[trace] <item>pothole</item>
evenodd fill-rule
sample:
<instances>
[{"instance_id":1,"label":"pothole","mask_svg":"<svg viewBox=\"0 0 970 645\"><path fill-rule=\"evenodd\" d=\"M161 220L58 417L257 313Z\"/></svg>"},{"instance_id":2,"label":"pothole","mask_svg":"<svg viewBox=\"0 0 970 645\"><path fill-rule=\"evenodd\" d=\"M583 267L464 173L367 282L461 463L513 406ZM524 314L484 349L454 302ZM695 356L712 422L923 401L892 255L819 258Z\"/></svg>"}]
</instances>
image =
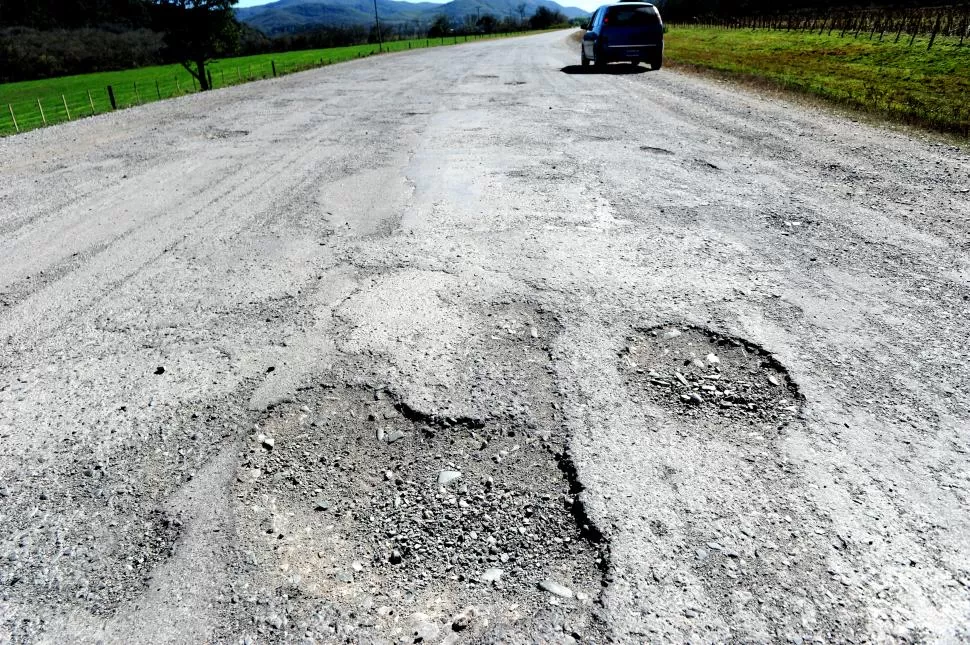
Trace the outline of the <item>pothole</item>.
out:
<instances>
[{"instance_id":1,"label":"pothole","mask_svg":"<svg viewBox=\"0 0 970 645\"><path fill-rule=\"evenodd\" d=\"M387 386L365 387L358 383L321 386L300 393L301 404L274 408L251 434L237 475L238 523L242 543L253 545L251 583L234 591L258 606L251 628L270 639L285 639L295 625L304 625L319 638L436 643L446 636L463 641L552 641L571 634L600 641L603 627L596 616L609 547L586 517L580 497L581 488L568 455L558 399L553 390L543 335L554 325L540 316L529 318L504 312L487 313L482 332L468 343L473 360L466 374L474 416L434 414L413 407ZM531 385L510 393L509 386L521 378Z\"/></svg>"},{"instance_id":2,"label":"pothole","mask_svg":"<svg viewBox=\"0 0 970 645\"><path fill-rule=\"evenodd\" d=\"M641 386L637 389L652 402L679 415L694 417L720 417L748 423L784 425L788 423L800 413L802 397L783 366L762 348L743 340L690 326L665 326L646 330L642 334L628 338L629 343L621 352L622 369L629 384Z\"/></svg>"}]
</instances>

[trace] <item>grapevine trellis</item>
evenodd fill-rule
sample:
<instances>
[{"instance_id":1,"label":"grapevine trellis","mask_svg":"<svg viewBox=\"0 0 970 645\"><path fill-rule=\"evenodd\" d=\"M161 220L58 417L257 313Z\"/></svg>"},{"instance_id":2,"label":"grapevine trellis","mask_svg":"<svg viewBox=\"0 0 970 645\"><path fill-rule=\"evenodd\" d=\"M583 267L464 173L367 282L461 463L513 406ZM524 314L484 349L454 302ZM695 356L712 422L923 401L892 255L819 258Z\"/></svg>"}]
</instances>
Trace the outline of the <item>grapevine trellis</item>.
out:
<instances>
[{"instance_id":1,"label":"grapevine trellis","mask_svg":"<svg viewBox=\"0 0 970 645\"><path fill-rule=\"evenodd\" d=\"M958 47L970 43L970 5L953 5L947 6L894 9L838 10L821 11L815 10L794 13L731 18L727 17L698 17L686 23L722 28L796 31L856 38L865 37L871 40L903 42L913 46L918 38L927 38L927 50L941 40Z\"/></svg>"}]
</instances>

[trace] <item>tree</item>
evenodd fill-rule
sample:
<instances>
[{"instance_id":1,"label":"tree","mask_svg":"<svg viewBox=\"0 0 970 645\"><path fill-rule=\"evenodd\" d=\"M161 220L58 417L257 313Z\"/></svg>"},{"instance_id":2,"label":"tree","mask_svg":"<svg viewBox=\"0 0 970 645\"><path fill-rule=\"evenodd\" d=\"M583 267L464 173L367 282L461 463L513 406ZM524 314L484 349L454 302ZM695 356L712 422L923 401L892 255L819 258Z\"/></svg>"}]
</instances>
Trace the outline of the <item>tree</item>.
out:
<instances>
[{"instance_id":1,"label":"tree","mask_svg":"<svg viewBox=\"0 0 970 645\"><path fill-rule=\"evenodd\" d=\"M444 36L451 32L451 25L448 16L438 15L434 21L428 31L428 36L432 38L439 38Z\"/></svg>"},{"instance_id":2,"label":"tree","mask_svg":"<svg viewBox=\"0 0 970 645\"><path fill-rule=\"evenodd\" d=\"M164 32L167 53L173 60L177 60L197 79L202 90L210 89L205 65L214 57L234 52L239 45L240 27L235 18L232 7L238 0L153 0L153 21L157 30Z\"/></svg>"},{"instance_id":3,"label":"tree","mask_svg":"<svg viewBox=\"0 0 970 645\"><path fill-rule=\"evenodd\" d=\"M530 27L536 30L547 29L555 25L566 23L568 20L566 16L558 10L554 11L544 6L540 6L529 20Z\"/></svg>"},{"instance_id":4,"label":"tree","mask_svg":"<svg viewBox=\"0 0 970 645\"><path fill-rule=\"evenodd\" d=\"M477 24L478 29L483 33L489 34L496 32L499 22L493 15L487 13L478 19Z\"/></svg>"}]
</instances>

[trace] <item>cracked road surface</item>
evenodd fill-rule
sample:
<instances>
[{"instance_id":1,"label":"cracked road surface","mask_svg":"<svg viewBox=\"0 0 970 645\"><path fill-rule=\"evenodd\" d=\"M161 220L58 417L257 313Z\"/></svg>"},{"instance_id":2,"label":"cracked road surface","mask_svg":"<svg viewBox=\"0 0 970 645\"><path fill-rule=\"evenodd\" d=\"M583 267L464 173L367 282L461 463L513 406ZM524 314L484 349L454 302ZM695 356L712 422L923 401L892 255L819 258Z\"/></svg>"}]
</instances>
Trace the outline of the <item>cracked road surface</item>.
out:
<instances>
[{"instance_id":1,"label":"cracked road surface","mask_svg":"<svg viewBox=\"0 0 970 645\"><path fill-rule=\"evenodd\" d=\"M969 411L970 156L963 150L676 72L581 74L575 44L562 32L374 58L139 108L0 140L0 642L329 642L960 641L970 639Z\"/></svg>"}]
</instances>

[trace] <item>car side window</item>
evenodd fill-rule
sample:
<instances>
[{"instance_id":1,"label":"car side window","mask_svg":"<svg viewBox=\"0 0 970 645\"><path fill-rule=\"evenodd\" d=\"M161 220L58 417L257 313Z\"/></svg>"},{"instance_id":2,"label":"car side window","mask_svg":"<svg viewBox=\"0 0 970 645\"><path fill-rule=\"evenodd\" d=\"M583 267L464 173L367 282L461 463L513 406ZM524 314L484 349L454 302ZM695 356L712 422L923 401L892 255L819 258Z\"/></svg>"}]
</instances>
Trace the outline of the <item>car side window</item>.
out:
<instances>
[{"instance_id":1,"label":"car side window","mask_svg":"<svg viewBox=\"0 0 970 645\"><path fill-rule=\"evenodd\" d=\"M596 19L599 13L599 10L598 10L594 12L590 18L589 22L586 27L587 32L588 31L592 29L596 21Z\"/></svg>"}]
</instances>

